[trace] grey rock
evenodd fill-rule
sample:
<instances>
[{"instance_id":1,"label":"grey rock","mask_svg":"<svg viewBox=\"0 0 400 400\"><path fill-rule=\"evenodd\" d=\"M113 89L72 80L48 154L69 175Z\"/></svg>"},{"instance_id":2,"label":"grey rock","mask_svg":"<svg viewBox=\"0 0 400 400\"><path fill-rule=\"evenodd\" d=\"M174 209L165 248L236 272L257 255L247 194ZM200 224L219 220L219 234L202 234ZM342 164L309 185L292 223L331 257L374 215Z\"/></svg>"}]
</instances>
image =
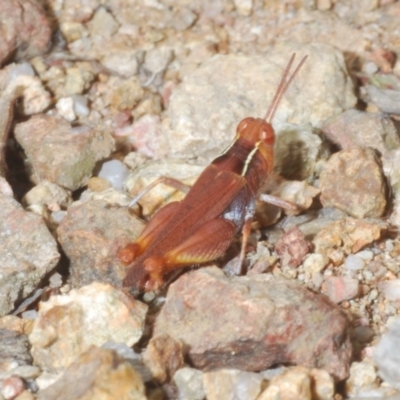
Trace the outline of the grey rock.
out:
<instances>
[{"instance_id":1,"label":"grey rock","mask_svg":"<svg viewBox=\"0 0 400 400\"><path fill-rule=\"evenodd\" d=\"M40 217L34 214L24 211L20 204L10 197L0 194L0 269L1 273L0 284L0 315L5 315L14 308L14 302L27 296L35 290L42 278L56 266L60 256L57 250L57 244Z\"/></svg>"},{"instance_id":2,"label":"grey rock","mask_svg":"<svg viewBox=\"0 0 400 400\"><path fill-rule=\"evenodd\" d=\"M168 113L168 127L166 131L171 147L170 156L206 159L207 163L229 145L234 137L237 124L246 116L263 117L276 90L283 70L292 54L296 52L299 58L307 54L309 58L285 95L274 117L273 125L278 137L278 141L285 124L290 123L292 131L297 129L293 124L302 126L321 127L325 120L353 106L356 102L351 81L345 70L344 60L342 54L328 45L318 44L304 45L282 44L268 52L268 57L235 55L218 55L203 64L193 73L173 92Z\"/></svg>"},{"instance_id":3,"label":"grey rock","mask_svg":"<svg viewBox=\"0 0 400 400\"><path fill-rule=\"evenodd\" d=\"M106 131L97 130L84 126L73 128L65 119L41 114L34 116L26 122L18 124L15 129L15 137L24 149L32 169L33 180L37 183L45 179L71 190L75 190L85 185L91 176L96 162L110 155L114 148L114 141L110 134Z\"/></svg>"},{"instance_id":4,"label":"grey rock","mask_svg":"<svg viewBox=\"0 0 400 400\"><path fill-rule=\"evenodd\" d=\"M129 212L127 207L110 206L105 200L92 200L70 207L66 216L57 229L58 239L63 249L70 260L71 283L75 287L80 287L95 281L106 282L120 286L122 280L126 274L126 268L118 262L118 251L135 239L144 228L143 222Z\"/></svg>"}]
</instances>

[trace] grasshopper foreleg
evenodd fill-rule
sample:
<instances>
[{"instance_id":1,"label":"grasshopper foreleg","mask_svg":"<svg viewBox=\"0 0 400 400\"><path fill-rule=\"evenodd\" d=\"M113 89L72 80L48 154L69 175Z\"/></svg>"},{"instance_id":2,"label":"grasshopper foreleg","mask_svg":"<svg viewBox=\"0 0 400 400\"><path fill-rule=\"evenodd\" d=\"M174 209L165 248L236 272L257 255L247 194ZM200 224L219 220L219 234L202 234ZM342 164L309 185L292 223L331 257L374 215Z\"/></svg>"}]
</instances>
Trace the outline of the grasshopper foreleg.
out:
<instances>
[{"instance_id":1,"label":"grasshopper foreleg","mask_svg":"<svg viewBox=\"0 0 400 400\"><path fill-rule=\"evenodd\" d=\"M130 202L128 207L131 207L136 204L139 200L156 186L159 184L164 184L174 188L177 190L184 192L186 194L188 193L191 187L178 180L174 178L162 176L160 177L150 184L144 189Z\"/></svg>"}]
</instances>

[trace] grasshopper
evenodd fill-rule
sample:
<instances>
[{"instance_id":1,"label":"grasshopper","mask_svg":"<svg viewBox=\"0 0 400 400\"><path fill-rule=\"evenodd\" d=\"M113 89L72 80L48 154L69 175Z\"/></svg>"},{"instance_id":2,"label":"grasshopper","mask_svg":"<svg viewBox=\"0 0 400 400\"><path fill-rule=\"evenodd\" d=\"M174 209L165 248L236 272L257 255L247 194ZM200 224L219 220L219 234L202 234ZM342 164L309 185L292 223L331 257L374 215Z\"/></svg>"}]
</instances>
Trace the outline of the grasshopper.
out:
<instances>
[{"instance_id":1,"label":"grasshopper","mask_svg":"<svg viewBox=\"0 0 400 400\"><path fill-rule=\"evenodd\" d=\"M290 71L295 58L293 54L284 72L275 94L264 118L247 117L238 124L235 140L229 149L223 154L215 159L202 173L181 202L172 202L161 208L150 221L138 239L121 250L119 254L120 261L127 266L127 273L122 285L141 291L158 290L166 284L174 271L187 266L206 263L221 257L228 248L238 231L242 230L243 236L240 258L239 273L244 260L247 240L251 230L251 224L255 209L255 202L261 184L273 170L275 133L271 123L282 97L305 61L307 57L302 59L290 76ZM157 181L135 198L134 202L161 181L185 191L185 185L171 178L165 178ZM271 196L264 195L263 200L285 208L293 208L292 204Z\"/></svg>"}]
</instances>

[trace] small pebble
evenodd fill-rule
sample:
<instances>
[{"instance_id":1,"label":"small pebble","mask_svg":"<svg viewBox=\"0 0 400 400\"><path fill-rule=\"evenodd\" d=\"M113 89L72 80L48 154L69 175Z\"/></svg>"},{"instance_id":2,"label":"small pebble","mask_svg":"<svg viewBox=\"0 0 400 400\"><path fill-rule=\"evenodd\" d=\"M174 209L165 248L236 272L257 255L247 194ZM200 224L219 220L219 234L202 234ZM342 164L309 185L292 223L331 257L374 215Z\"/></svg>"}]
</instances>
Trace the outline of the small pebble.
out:
<instances>
[{"instance_id":1,"label":"small pebble","mask_svg":"<svg viewBox=\"0 0 400 400\"><path fill-rule=\"evenodd\" d=\"M381 292L385 298L391 301L396 301L400 300L400 279L395 279L391 280L385 281L379 283L378 287Z\"/></svg>"},{"instance_id":2,"label":"small pebble","mask_svg":"<svg viewBox=\"0 0 400 400\"><path fill-rule=\"evenodd\" d=\"M373 258L374 257L374 253L370 250L364 250L359 252L358 253L354 255L358 257L366 261L371 261Z\"/></svg>"},{"instance_id":3,"label":"small pebble","mask_svg":"<svg viewBox=\"0 0 400 400\"><path fill-rule=\"evenodd\" d=\"M60 115L70 122L75 121L76 117L74 109L74 100L70 97L63 97L58 100L56 104L56 107Z\"/></svg>"},{"instance_id":4,"label":"small pebble","mask_svg":"<svg viewBox=\"0 0 400 400\"><path fill-rule=\"evenodd\" d=\"M11 400L15 398L17 396L24 391L24 383L22 379L19 377L14 375L10 377L3 380L1 390L1 395L7 400Z\"/></svg>"},{"instance_id":5,"label":"small pebble","mask_svg":"<svg viewBox=\"0 0 400 400\"><path fill-rule=\"evenodd\" d=\"M386 240L385 244L385 248L387 252L389 252L393 251L394 247L393 242L392 240Z\"/></svg>"},{"instance_id":6,"label":"small pebble","mask_svg":"<svg viewBox=\"0 0 400 400\"><path fill-rule=\"evenodd\" d=\"M345 300L349 300L355 298L359 293L359 283L357 279L350 278L344 277L336 277L332 276L325 279L326 288L328 297L335 303L339 303Z\"/></svg>"},{"instance_id":7,"label":"small pebble","mask_svg":"<svg viewBox=\"0 0 400 400\"><path fill-rule=\"evenodd\" d=\"M88 107L88 102L86 97L82 95L74 94L73 96L72 94L73 104L73 109L76 115L81 117L85 117L88 116L90 111Z\"/></svg>"},{"instance_id":8,"label":"small pebble","mask_svg":"<svg viewBox=\"0 0 400 400\"><path fill-rule=\"evenodd\" d=\"M93 177L91 178L90 178L87 184L88 188L93 191L96 192L102 192L110 188L111 184L107 179L99 177Z\"/></svg>"},{"instance_id":9,"label":"small pebble","mask_svg":"<svg viewBox=\"0 0 400 400\"><path fill-rule=\"evenodd\" d=\"M16 64L9 72L9 80L10 82L19 76L31 76L31 77L35 76L35 73L30 63L26 62L24 62L20 64Z\"/></svg>"},{"instance_id":10,"label":"small pebble","mask_svg":"<svg viewBox=\"0 0 400 400\"><path fill-rule=\"evenodd\" d=\"M117 160L111 160L104 163L103 164L99 173L97 177L103 178L109 181L113 187L117 190L122 190L125 181L129 174L129 172L127 168L121 161Z\"/></svg>"},{"instance_id":11,"label":"small pebble","mask_svg":"<svg viewBox=\"0 0 400 400\"><path fill-rule=\"evenodd\" d=\"M351 253L345 260L344 265L347 270L355 271L363 269L365 267L365 263L364 259L357 255L352 255Z\"/></svg>"},{"instance_id":12,"label":"small pebble","mask_svg":"<svg viewBox=\"0 0 400 400\"><path fill-rule=\"evenodd\" d=\"M400 345L400 317L396 316L390 326L387 332L383 334L374 351L373 358L378 368L379 376L394 387L400 390L400 355L399 351Z\"/></svg>"},{"instance_id":13,"label":"small pebble","mask_svg":"<svg viewBox=\"0 0 400 400\"><path fill-rule=\"evenodd\" d=\"M366 343L371 341L374 335L374 332L372 328L368 326L359 326L354 329L354 338L358 341L362 343Z\"/></svg>"},{"instance_id":14,"label":"small pebble","mask_svg":"<svg viewBox=\"0 0 400 400\"><path fill-rule=\"evenodd\" d=\"M377 65L374 62L370 61L368 62L367 62L363 65L363 69L366 74L371 75L375 74L379 69Z\"/></svg>"}]
</instances>

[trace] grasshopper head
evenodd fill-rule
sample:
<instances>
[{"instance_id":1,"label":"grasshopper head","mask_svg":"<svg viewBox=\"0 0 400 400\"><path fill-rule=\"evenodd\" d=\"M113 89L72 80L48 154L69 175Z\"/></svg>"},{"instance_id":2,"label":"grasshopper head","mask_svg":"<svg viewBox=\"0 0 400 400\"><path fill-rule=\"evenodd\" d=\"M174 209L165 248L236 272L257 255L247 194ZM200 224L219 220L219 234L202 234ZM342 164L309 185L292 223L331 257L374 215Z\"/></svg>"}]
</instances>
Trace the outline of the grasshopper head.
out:
<instances>
[{"instance_id":1,"label":"grasshopper head","mask_svg":"<svg viewBox=\"0 0 400 400\"><path fill-rule=\"evenodd\" d=\"M260 118L247 117L241 121L238 125L237 129L237 133L238 137L255 144L261 141L270 146L273 146L275 141L275 133L273 128L271 124Z\"/></svg>"}]
</instances>

